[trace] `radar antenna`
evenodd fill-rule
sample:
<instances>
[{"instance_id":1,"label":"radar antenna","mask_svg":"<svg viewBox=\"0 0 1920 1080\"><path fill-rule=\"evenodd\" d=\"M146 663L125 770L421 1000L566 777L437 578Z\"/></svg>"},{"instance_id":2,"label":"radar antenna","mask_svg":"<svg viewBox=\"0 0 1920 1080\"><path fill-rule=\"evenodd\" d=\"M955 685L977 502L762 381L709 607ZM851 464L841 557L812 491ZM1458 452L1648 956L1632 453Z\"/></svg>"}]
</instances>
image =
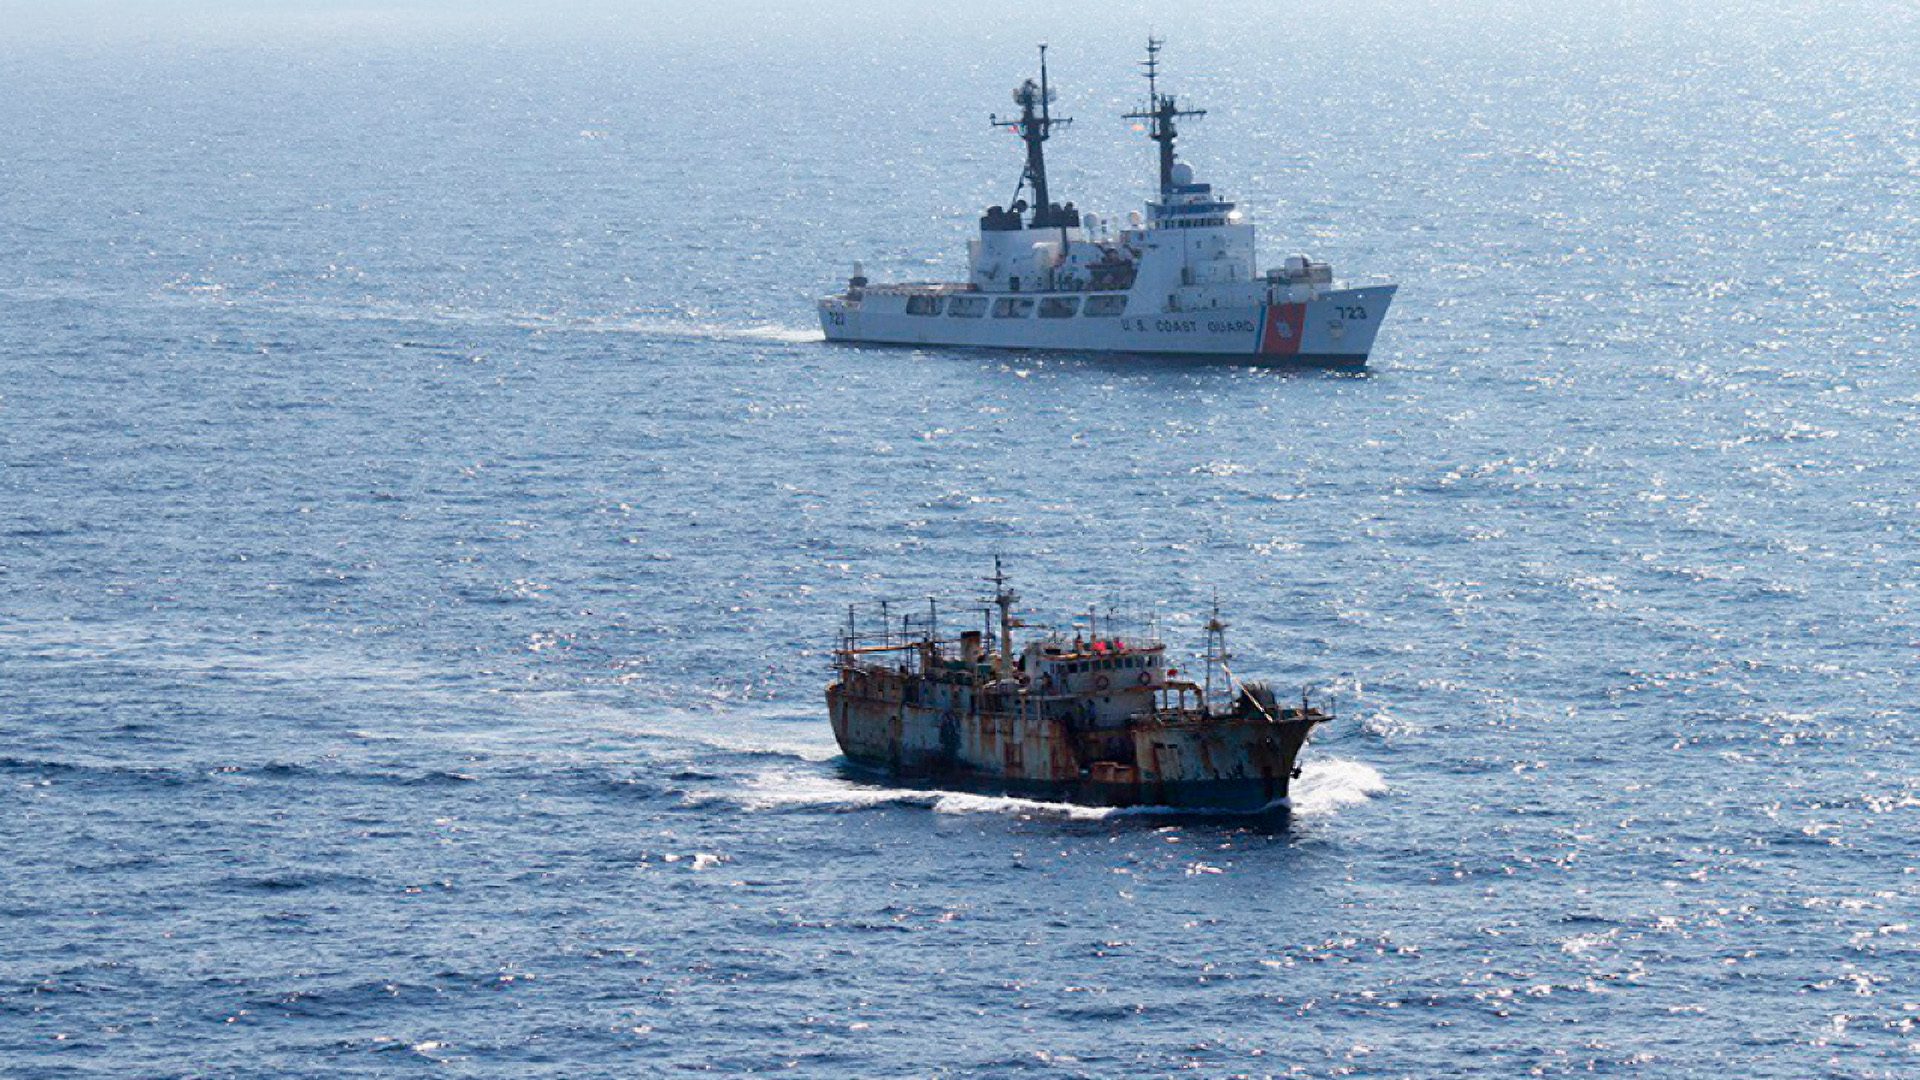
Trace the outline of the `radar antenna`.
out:
<instances>
[{"instance_id":1,"label":"radar antenna","mask_svg":"<svg viewBox=\"0 0 1920 1080\"><path fill-rule=\"evenodd\" d=\"M1124 114L1124 118L1148 121L1150 138L1159 143L1159 174L1160 190L1163 197L1172 193L1175 157L1176 119L1188 117L1204 117L1205 109L1179 109L1173 95L1160 95L1157 89L1158 55L1164 44L1164 40L1149 36L1147 48L1147 59L1140 64L1149 83L1149 98L1146 108Z\"/></svg>"},{"instance_id":2,"label":"radar antenna","mask_svg":"<svg viewBox=\"0 0 1920 1080\"><path fill-rule=\"evenodd\" d=\"M1071 118L1052 118L1049 105L1055 96L1049 85L1046 61L1047 44L1038 45L1040 56L1040 77L1037 84L1033 79L1024 80L1013 92L1013 101L1022 108L1019 119L1005 118L990 113L990 125L1013 130L1021 136L1027 147L1027 161L1012 202L1016 211L1021 188L1031 189L1034 201L1030 227L1038 228L1067 223L1055 221L1056 213L1050 201L1043 146L1055 127L1071 125Z\"/></svg>"}]
</instances>

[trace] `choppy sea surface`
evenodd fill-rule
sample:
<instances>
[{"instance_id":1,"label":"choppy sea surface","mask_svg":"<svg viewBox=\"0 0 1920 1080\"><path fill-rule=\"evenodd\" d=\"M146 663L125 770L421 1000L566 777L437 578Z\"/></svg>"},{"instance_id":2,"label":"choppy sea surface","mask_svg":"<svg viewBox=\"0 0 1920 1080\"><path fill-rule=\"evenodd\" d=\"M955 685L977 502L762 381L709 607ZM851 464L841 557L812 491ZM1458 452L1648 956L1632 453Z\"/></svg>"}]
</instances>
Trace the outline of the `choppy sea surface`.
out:
<instances>
[{"instance_id":1,"label":"choppy sea surface","mask_svg":"<svg viewBox=\"0 0 1920 1080\"><path fill-rule=\"evenodd\" d=\"M1919 17L1906 5L1491 5L915 7L207 3L1 5L14 31L0 39L0 1025L5 1076L1520 1076L1895 1077L1920 1073L1920 535ZM1000 553L1037 620L1116 601L1151 607L1187 653L1217 588L1243 672L1339 693L1340 718L1310 745L1288 824L1109 812L878 785L842 770L822 710L826 650L849 601L972 594ZM985 125L1047 39L1069 128L1050 144L1055 186L1086 208L1123 213L1145 195L1151 149L1122 122L1147 29L1165 34L1172 87L1209 115L1189 127L1185 155L1261 226L1265 261L1306 249L1352 280L1402 283L1370 370L1355 376L1098 358L828 347L810 309L861 258L876 279L953 275L978 209L1011 196L1018 143Z\"/></svg>"}]
</instances>

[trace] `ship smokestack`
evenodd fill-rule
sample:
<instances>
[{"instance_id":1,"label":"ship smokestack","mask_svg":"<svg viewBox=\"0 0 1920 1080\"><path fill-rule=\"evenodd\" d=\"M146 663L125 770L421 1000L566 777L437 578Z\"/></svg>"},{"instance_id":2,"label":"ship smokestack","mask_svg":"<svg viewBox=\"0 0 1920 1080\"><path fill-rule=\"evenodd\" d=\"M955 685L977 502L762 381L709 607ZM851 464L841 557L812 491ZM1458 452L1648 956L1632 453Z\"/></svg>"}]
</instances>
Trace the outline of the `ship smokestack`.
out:
<instances>
[{"instance_id":1,"label":"ship smokestack","mask_svg":"<svg viewBox=\"0 0 1920 1080\"><path fill-rule=\"evenodd\" d=\"M981 632L969 630L962 633L960 638L961 656L964 663L968 665L976 665L981 661L983 636Z\"/></svg>"}]
</instances>

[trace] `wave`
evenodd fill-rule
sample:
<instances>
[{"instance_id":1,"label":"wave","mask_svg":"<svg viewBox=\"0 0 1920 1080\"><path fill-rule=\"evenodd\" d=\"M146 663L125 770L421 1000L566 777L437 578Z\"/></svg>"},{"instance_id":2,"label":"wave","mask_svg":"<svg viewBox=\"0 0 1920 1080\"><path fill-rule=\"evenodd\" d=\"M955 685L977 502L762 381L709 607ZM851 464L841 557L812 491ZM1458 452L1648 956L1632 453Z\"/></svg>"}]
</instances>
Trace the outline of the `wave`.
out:
<instances>
[{"instance_id":1,"label":"wave","mask_svg":"<svg viewBox=\"0 0 1920 1080\"><path fill-rule=\"evenodd\" d=\"M1321 758L1304 763L1300 777L1290 786L1294 813L1305 816L1316 816L1330 814L1344 808L1362 804L1387 791L1388 786L1382 774L1373 767L1361 762L1334 758Z\"/></svg>"},{"instance_id":2,"label":"wave","mask_svg":"<svg viewBox=\"0 0 1920 1080\"><path fill-rule=\"evenodd\" d=\"M70 760L0 755L0 772L17 772L49 776L62 775L91 782L116 783L123 782L174 787L221 782L266 782L272 784L296 783L305 786L320 784L359 784L408 787L452 787L476 782L481 778L469 773L432 767L410 768L406 763L376 762L317 765L283 761L256 763L222 763L190 761L161 764L133 762Z\"/></svg>"},{"instance_id":3,"label":"wave","mask_svg":"<svg viewBox=\"0 0 1920 1080\"><path fill-rule=\"evenodd\" d=\"M122 780L166 786L178 786L201 782L206 779L205 771L182 766L105 761L58 760L47 758L0 755L0 771L32 773L43 776L64 775L93 779Z\"/></svg>"},{"instance_id":4,"label":"wave","mask_svg":"<svg viewBox=\"0 0 1920 1080\"><path fill-rule=\"evenodd\" d=\"M284 892L334 887L356 892L378 885L373 879L361 874L310 869L281 868L260 873L230 875L218 881L216 886L232 891Z\"/></svg>"}]
</instances>

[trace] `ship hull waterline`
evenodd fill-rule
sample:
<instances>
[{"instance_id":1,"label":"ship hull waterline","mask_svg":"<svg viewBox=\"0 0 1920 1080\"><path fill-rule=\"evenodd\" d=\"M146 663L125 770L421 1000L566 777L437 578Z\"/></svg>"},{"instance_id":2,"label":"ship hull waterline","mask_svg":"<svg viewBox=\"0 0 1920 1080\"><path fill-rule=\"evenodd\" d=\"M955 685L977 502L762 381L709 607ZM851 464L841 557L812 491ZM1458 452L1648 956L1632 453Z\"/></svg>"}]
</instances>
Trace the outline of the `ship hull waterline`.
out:
<instances>
[{"instance_id":1,"label":"ship hull waterline","mask_svg":"<svg viewBox=\"0 0 1920 1080\"><path fill-rule=\"evenodd\" d=\"M1295 762L1313 722L1243 723L1141 728L1101 733L1109 746L1124 741L1126 763L1088 760L1086 733L1073 734L1057 721L1036 715L963 713L911 706L900 702L850 697L830 688L827 699L835 735L849 766L907 785L1102 807L1162 808L1232 814L1286 813Z\"/></svg>"},{"instance_id":2,"label":"ship hull waterline","mask_svg":"<svg viewBox=\"0 0 1920 1080\"><path fill-rule=\"evenodd\" d=\"M869 345L920 346L1124 355L1248 366L1364 368L1397 287L1388 285L1333 291L1311 301L1183 312L1092 318L956 318L950 315L908 315L904 297L872 293L854 302L842 297L825 297L818 306L823 335L828 342Z\"/></svg>"},{"instance_id":3,"label":"ship hull waterline","mask_svg":"<svg viewBox=\"0 0 1920 1080\"><path fill-rule=\"evenodd\" d=\"M1125 789L1106 791L1090 785L1073 785L1048 781L1019 781L962 770L943 770L914 775L904 774L886 762L843 755L842 761L849 778L884 783L918 791L1015 798L1035 803L1057 804L1064 808L1123 809L1149 814L1158 811L1200 816L1215 815L1235 817L1285 817L1291 814L1290 795L1270 797L1266 789L1254 781L1200 781L1163 787L1159 796L1142 801Z\"/></svg>"},{"instance_id":4,"label":"ship hull waterline","mask_svg":"<svg viewBox=\"0 0 1920 1080\"><path fill-rule=\"evenodd\" d=\"M1142 352L1085 348L945 343L916 343L837 339L828 339L830 343L854 349L870 349L878 351L920 350L950 350L957 353L1020 354L1046 358L1125 361L1164 365L1170 368L1187 365L1227 368L1253 368L1278 371L1320 371L1364 374L1369 366L1369 356L1344 354L1302 355L1282 358L1254 355L1178 352Z\"/></svg>"}]
</instances>

